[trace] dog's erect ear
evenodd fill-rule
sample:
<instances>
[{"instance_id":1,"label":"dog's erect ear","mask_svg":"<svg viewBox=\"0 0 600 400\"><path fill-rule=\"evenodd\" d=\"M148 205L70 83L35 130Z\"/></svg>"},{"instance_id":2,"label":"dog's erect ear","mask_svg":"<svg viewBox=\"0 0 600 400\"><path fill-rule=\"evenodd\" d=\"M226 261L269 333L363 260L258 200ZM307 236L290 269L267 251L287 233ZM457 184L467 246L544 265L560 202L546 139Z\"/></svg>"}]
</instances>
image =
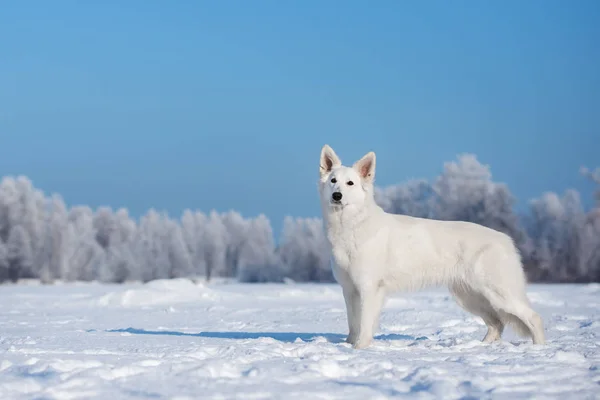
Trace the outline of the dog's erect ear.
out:
<instances>
[{"instance_id":1,"label":"dog's erect ear","mask_svg":"<svg viewBox=\"0 0 600 400\"><path fill-rule=\"evenodd\" d=\"M321 151L320 162L320 178L330 173L333 168L341 166L341 161L339 158L330 146L326 144L323 147Z\"/></svg>"},{"instance_id":2,"label":"dog's erect ear","mask_svg":"<svg viewBox=\"0 0 600 400\"><path fill-rule=\"evenodd\" d=\"M376 161L376 157L374 152L369 152L354 164L353 167L358 173L362 179L368 182L372 182L374 180L375 172Z\"/></svg>"}]
</instances>

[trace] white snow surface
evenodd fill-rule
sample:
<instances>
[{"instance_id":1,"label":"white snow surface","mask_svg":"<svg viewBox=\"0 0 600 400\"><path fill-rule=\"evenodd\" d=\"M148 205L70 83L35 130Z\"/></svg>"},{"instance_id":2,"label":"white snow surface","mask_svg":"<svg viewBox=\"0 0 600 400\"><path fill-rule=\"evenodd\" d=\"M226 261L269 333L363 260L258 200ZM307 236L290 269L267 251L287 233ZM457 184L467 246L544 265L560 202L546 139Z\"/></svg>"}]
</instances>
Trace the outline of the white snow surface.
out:
<instances>
[{"instance_id":1,"label":"white snow surface","mask_svg":"<svg viewBox=\"0 0 600 400\"><path fill-rule=\"evenodd\" d=\"M528 291L533 304L545 320L548 343L539 347L507 330L503 341L488 345L480 342L486 330L481 320L462 311L443 289L390 296L382 315L380 332L370 348L356 351L344 342L347 329L344 304L339 286L319 284L282 284L194 283L189 280L179 279L142 284L104 285L96 283L85 284L0 286L0 399L384 399L388 398L451 399L585 399L600 398L600 285L530 285Z\"/></svg>"}]
</instances>

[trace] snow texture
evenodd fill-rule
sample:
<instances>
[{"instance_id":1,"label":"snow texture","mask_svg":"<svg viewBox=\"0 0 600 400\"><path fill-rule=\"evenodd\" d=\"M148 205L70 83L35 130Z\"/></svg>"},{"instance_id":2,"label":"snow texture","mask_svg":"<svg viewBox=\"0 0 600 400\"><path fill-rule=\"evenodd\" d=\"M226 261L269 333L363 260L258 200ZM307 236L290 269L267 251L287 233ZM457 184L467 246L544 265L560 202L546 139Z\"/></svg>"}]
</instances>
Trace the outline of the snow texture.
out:
<instances>
[{"instance_id":1,"label":"snow texture","mask_svg":"<svg viewBox=\"0 0 600 400\"><path fill-rule=\"evenodd\" d=\"M344 342L346 330L344 303L339 286L324 284L242 284L217 281L207 286L184 278L118 285L87 283L46 285L0 285L0 399L13 399L383 399L397 397L427 399L528 399L597 399L600 391L600 285L531 285L528 291L534 307L546 321L548 345L535 346L507 331L503 341L488 345L479 342L487 330L480 320L462 311L443 289L391 296L381 318L381 329L371 348L356 351Z\"/></svg>"}]
</instances>

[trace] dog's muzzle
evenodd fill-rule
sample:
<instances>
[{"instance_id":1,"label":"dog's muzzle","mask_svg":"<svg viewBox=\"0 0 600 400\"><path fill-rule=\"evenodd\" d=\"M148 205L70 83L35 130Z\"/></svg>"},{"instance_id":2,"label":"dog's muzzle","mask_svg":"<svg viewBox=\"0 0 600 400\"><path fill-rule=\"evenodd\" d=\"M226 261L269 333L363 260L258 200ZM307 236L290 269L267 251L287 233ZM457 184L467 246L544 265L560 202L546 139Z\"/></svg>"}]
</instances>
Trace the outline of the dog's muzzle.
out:
<instances>
[{"instance_id":1,"label":"dog's muzzle","mask_svg":"<svg viewBox=\"0 0 600 400\"><path fill-rule=\"evenodd\" d=\"M340 206L342 205L341 201L342 197L343 197L341 192L333 192L331 198L331 204L336 206Z\"/></svg>"}]
</instances>

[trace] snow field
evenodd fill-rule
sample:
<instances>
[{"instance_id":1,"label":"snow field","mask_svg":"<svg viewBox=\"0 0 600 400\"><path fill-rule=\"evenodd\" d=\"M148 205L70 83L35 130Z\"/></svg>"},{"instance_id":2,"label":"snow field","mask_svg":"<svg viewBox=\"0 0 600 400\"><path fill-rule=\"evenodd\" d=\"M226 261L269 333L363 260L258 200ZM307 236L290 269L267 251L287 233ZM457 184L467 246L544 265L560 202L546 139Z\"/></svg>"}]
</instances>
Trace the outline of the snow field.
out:
<instances>
[{"instance_id":1,"label":"snow field","mask_svg":"<svg viewBox=\"0 0 600 400\"><path fill-rule=\"evenodd\" d=\"M392 296L387 302L376 341L368 350L354 350L344 342L347 328L343 298L338 285L312 284L281 284L195 283L184 278L122 285L81 284L0 286L0 399L385 399L394 397L428 399L488 398L492 399L559 398L589 399L600 398L600 285L531 285L528 291L534 307L545 320L548 344L537 347L507 331L503 341L487 346L480 341L487 330L481 320L462 311L444 289Z\"/></svg>"}]
</instances>

